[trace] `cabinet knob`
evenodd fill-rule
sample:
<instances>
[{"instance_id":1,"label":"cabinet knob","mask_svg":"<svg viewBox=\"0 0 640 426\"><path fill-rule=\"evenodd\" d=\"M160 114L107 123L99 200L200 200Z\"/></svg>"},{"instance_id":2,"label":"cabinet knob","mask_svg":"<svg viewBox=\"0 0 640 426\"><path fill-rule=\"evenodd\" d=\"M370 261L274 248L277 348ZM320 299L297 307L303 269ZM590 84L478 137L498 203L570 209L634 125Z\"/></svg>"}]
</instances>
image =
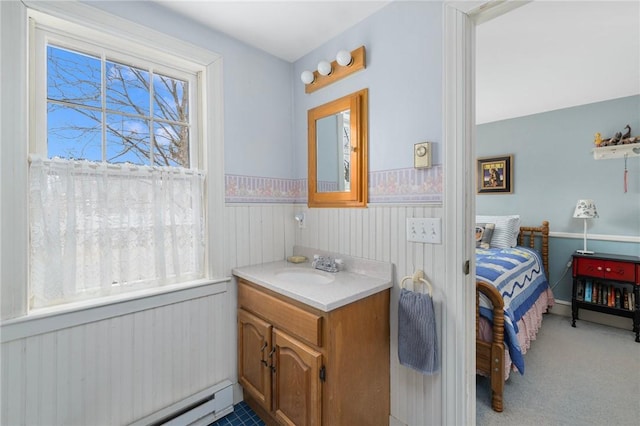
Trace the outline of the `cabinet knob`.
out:
<instances>
[{"instance_id":1,"label":"cabinet knob","mask_svg":"<svg viewBox=\"0 0 640 426\"><path fill-rule=\"evenodd\" d=\"M603 268L600 266L598 266L597 269L598 271L602 271Z\"/></svg>"},{"instance_id":2,"label":"cabinet knob","mask_svg":"<svg viewBox=\"0 0 640 426\"><path fill-rule=\"evenodd\" d=\"M607 267L606 270L606 272L611 272L611 268Z\"/></svg>"}]
</instances>

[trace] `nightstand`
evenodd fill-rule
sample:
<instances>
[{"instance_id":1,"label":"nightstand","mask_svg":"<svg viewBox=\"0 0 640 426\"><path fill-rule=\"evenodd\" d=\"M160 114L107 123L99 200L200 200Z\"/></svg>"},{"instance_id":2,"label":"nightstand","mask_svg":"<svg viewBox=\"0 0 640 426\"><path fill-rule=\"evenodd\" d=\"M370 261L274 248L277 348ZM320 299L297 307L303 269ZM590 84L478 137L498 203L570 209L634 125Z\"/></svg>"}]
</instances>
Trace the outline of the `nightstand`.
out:
<instances>
[{"instance_id":1,"label":"nightstand","mask_svg":"<svg viewBox=\"0 0 640 426\"><path fill-rule=\"evenodd\" d=\"M584 309L633 319L633 330L636 335L635 341L640 343L640 257L602 253L589 255L574 253L573 258L572 320L572 326L576 327L579 309Z\"/></svg>"}]
</instances>

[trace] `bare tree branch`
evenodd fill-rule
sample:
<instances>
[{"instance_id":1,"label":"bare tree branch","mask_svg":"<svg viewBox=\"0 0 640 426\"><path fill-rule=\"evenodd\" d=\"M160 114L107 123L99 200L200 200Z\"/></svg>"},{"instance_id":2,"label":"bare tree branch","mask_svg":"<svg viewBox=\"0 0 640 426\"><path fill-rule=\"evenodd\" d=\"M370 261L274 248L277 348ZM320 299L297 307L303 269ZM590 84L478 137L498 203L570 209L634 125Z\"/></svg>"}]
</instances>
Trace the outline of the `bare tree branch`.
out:
<instances>
[{"instance_id":1,"label":"bare tree branch","mask_svg":"<svg viewBox=\"0 0 640 426\"><path fill-rule=\"evenodd\" d=\"M157 74L161 86L154 93L153 101L157 110L153 117L149 116L149 94L152 82L150 71L108 61L107 90L109 117L122 115L122 128L105 123L109 141L116 140L119 147L115 155L103 160L110 161L129 158L133 154L142 164L171 165L189 166L188 95L186 82ZM107 119L101 112L86 107L101 108L102 79L100 73L99 59L73 52L52 50L48 56L48 76L49 120L53 120L52 113L58 112L57 116L63 116L66 109L75 111L88 120L49 123L49 144L59 140L75 140L80 149L74 149L74 153L82 155L88 147L90 138L101 134L102 121ZM142 134L127 129L125 125L145 122L148 130ZM151 134L157 134L152 147ZM114 145L110 141L109 150L113 152ZM63 102L63 106L52 101ZM157 138L163 139L160 145ZM140 116L135 119L131 114Z\"/></svg>"}]
</instances>

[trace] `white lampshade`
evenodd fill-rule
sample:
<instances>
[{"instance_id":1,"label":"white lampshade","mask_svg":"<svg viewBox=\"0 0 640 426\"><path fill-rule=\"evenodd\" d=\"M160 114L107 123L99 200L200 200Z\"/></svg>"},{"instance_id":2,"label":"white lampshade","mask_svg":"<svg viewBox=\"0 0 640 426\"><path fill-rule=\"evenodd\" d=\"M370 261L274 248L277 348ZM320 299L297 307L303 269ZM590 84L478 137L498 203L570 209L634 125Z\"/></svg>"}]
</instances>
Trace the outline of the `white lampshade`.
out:
<instances>
[{"instance_id":1,"label":"white lampshade","mask_svg":"<svg viewBox=\"0 0 640 426\"><path fill-rule=\"evenodd\" d=\"M590 219L599 217L594 200L584 199L582 200L578 200L574 213L573 217L576 218Z\"/></svg>"},{"instance_id":2,"label":"white lampshade","mask_svg":"<svg viewBox=\"0 0 640 426\"><path fill-rule=\"evenodd\" d=\"M318 63L317 70L319 74L325 76L329 75L332 71L332 67L330 63L325 60L323 60Z\"/></svg>"},{"instance_id":3,"label":"white lampshade","mask_svg":"<svg viewBox=\"0 0 640 426\"><path fill-rule=\"evenodd\" d=\"M345 50L341 50L337 53L336 58L336 62L341 66L346 66L350 65L352 61L352 58L351 53Z\"/></svg>"},{"instance_id":4,"label":"white lampshade","mask_svg":"<svg viewBox=\"0 0 640 426\"><path fill-rule=\"evenodd\" d=\"M315 79L314 73L308 70L306 70L301 73L301 79L304 84L311 84Z\"/></svg>"},{"instance_id":5,"label":"white lampshade","mask_svg":"<svg viewBox=\"0 0 640 426\"><path fill-rule=\"evenodd\" d=\"M584 220L584 233L583 237L584 245L582 250L577 250L577 252L581 254L588 255L594 254L594 252L587 249L587 219L591 219L599 217L596 207L595 202L589 199L582 199L577 202L573 217L575 218L579 218Z\"/></svg>"}]
</instances>

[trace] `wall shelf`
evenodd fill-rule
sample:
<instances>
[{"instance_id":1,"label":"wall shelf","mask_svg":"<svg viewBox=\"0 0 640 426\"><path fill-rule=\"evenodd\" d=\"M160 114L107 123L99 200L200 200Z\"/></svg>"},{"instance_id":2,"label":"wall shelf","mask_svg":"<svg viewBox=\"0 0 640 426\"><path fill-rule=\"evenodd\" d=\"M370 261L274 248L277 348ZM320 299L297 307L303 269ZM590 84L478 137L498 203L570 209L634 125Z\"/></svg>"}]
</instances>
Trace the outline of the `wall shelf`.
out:
<instances>
[{"instance_id":1,"label":"wall shelf","mask_svg":"<svg viewBox=\"0 0 640 426\"><path fill-rule=\"evenodd\" d=\"M594 159L598 160L620 158L629 157L640 156L640 143L633 143L629 144L617 145L595 148L593 150Z\"/></svg>"}]
</instances>

